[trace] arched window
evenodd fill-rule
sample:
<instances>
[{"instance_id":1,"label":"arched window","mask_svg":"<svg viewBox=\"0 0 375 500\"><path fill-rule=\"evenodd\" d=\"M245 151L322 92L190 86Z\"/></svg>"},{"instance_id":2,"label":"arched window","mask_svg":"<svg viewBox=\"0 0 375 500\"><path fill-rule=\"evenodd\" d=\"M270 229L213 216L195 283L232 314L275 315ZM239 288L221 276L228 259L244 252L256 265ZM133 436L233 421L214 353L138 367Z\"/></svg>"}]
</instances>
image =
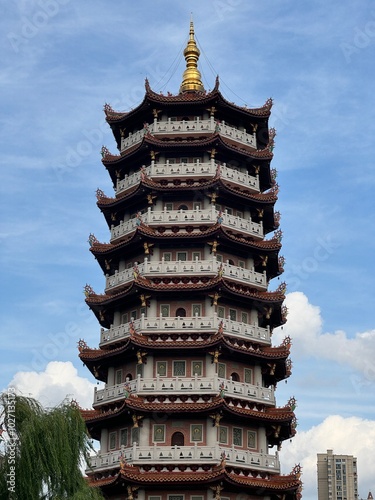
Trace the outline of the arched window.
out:
<instances>
[{"instance_id":1,"label":"arched window","mask_svg":"<svg viewBox=\"0 0 375 500\"><path fill-rule=\"evenodd\" d=\"M171 445L174 446L184 446L184 435L180 432L175 432L172 436L171 441Z\"/></svg>"},{"instance_id":2,"label":"arched window","mask_svg":"<svg viewBox=\"0 0 375 500\"><path fill-rule=\"evenodd\" d=\"M184 205L180 205L178 208L178 210L188 210L188 207L187 206L183 204Z\"/></svg>"},{"instance_id":3,"label":"arched window","mask_svg":"<svg viewBox=\"0 0 375 500\"><path fill-rule=\"evenodd\" d=\"M240 381L240 377L239 377L238 373L234 372L231 375L232 382L233 381L239 382Z\"/></svg>"},{"instance_id":4,"label":"arched window","mask_svg":"<svg viewBox=\"0 0 375 500\"><path fill-rule=\"evenodd\" d=\"M186 317L186 310L183 308L178 308L176 311L175 316L178 317Z\"/></svg>"},{"instance_id":5,"label":"arched window","mask_svg":"<svg viewBox=\"0 0 375 500\"><path fill-rule=\"evenodd\" d=\"M125 378L126 381L131 381L132 379L133 378L131 373L128 373Z\"/></svg>"}]
</instances>

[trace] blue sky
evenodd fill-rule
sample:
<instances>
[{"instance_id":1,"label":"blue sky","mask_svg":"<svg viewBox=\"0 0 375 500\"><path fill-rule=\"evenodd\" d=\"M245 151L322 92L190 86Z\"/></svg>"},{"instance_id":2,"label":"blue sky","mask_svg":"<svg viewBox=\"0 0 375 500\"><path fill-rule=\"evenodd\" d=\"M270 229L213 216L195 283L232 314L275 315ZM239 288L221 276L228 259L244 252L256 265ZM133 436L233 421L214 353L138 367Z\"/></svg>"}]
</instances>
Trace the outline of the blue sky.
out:
<instances>
[{"instance_id":1,"label":"blue sky","mask_svg":"<svg viewBox=\"0 0 375 500\"><path fill-rule=\"evenodd\" d=\"M132 2L53 0L11 0L3 4L0 22L1 148L1 297L2 360L0 388L15 384L22 393L35 395L48 405L71 393L89 407L94 383L87 370L78 362L76 342L81 337L94 347L99 341L99 327L84 304L83 286L89 282L98 293L104 289L104 279L89 250L88 236L92 231L100 241L109 241L109 233L96 205L95 191L98 187L111 196L112 187L101 161L100 150L103 144L115 153L116 147L104 119L103 106L106 101L115 109L127 111L143 100L145 76L155 91L178 93L184 66L182 51L186 43L191 11L200 48L200 68L206 89L212 88L219 73L221 93L229 100L248 107L262 105L270 96L275 100L270 124L277 129L275 155L272 166L277 168L280 193L277 208L281 213L288 294L289 321L282 331L274 332L276 344L286 333L293 337L293 374L287 384L280 384L276 399L281 406L293 395L297 398L298 434L292 443L285 443L280 455L286 473L299 461L304 466L304 500L316 499L316 453L328 450L358 456L360 496L366 497L371 488L375 490L372 450L375 439L375 358L374 282L375 94L375 7L369 0L324 2L223 0L178 2L170 0Z\"/></svg>"}]
</instances>

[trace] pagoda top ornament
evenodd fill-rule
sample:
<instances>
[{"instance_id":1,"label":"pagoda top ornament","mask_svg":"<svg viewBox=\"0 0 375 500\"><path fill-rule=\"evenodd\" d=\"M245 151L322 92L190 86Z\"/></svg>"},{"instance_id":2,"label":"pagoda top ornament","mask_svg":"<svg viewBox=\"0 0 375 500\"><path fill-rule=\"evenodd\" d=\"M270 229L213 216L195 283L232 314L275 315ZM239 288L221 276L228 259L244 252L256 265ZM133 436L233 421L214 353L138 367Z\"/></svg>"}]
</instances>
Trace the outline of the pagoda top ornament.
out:
<instances>
[{"instance_id":1,"label":"pagoda top ornament","mask_svg":"<svg viewBox=\"0 0 375 500\"><path fill-rule=\"evenodd\" d=\"M194 25L191 19L190 24L189 39L186 47L183 53L186 61L186 68L183 74L183 79L180 88L180 93L191 92L205 92L205 90L201 80L201 75L198 69L198 61L200 54L200 52L197 46L194 36Z\"/></svg>"}]
</instances>

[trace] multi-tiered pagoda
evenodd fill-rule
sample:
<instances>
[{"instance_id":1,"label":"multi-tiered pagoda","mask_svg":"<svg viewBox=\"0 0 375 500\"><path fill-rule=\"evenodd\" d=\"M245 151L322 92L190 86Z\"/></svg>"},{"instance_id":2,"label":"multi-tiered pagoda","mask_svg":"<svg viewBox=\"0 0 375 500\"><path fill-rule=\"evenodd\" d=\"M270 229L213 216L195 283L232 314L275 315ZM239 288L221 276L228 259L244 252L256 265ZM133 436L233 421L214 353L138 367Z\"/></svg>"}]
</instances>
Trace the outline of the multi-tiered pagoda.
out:
<instances>
[{"instance_id":1,"label":"multi-tiered pagoda","mask_svg":"<svg viewBox=\"0 0 375 500\"><path fill-rule=\"evenodd\" d=\"M290 500L300 498L301 485L299 465L288 475L281 475L278 451L283 441L294 437L296 424L293 398L282 407L276 407L275 392L276 384L290 376L290 338L278 346L272 346L272 330L285 322L284 284L269 292L269 282L283 272L278 212L274 211L278 188L271 167L274 131L267 126L273 101L253 110L228 102L220 93L218 79L212 91L205 91L198 68L199 53L192 23L185 53L186 67L178 95L155 93L146 80L144 99L138 107L127 113L116 112L107 104L104 111L120 152L116 156L103 147L102 161L114 184L114 198L97 191L98 205L110 228L110 243L101 243L90 234L91 250L106 277L104 294L98 294L86 285L86 301L102 326L99 349L90 349L83 340L79 342L80 357L98 381L105 382L105 388L95 391L93 409L82 411L91 437L100 442L100 449L87 472L92 485L101 488L107 498L134 500L238 500L239 493L249 500L257 498Z\"/></svg>"}]
</instances>

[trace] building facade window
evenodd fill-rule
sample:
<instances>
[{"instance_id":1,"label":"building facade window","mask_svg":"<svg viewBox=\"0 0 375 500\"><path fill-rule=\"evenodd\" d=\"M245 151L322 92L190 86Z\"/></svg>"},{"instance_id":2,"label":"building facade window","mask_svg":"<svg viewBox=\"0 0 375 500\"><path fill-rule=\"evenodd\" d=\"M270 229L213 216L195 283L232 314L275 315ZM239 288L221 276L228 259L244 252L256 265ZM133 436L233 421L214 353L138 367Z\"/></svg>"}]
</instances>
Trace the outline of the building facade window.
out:
<instances>
[{"instance_id":1,"label":"building facade window","mask_svg":"<svg viewBox=\"0 0 375 500\"><path fill-rule=\"evenodd\" d=\"M218 430L219 434L219 443L224 444L228 444L228 427L222 426L220 426Z\"/></svg>"},{"instance_id":2,"label":"building facade window","mask_svg":"<svg viewBox=\"0 0 375 500\"><path fill-rule=\"evenodd\" d=\"M153 438L154 442L165 442L165 425L155 424L153 427Z\"/></svg>"},{"instance_id":3,"label":"building facade window","mask_svg":"<svg viewBox=\"0 0 375 500\"><path fill-rule=\"evenodd\" d=\"M234 446L242 446L243 442L242 434L243 432L241 428L234 427L232 431L233 443Z\"/></svg>"},{"instance_id":4,"label":"building facade window","mask_svg":"<svg viewBox=\"0 0 375 500\"><path fill-rule=\"evenodd\" d=\"M157 375L161 377L166 377L167 375L167 362L165 361L157 361L156 366L157 371Z\"/></svg>"},{"instance_id":5,"label":"building facade window","mask_svg":"<svg viewBox=\"0 0 375 500\"><path fill-rule=\"evenodd\" d=\"M173 361L173 376L176 377L181 376L185 376L186 374L186 362L184 361Z\"/></svg>"},{"instance_id":6,"label":"building facade window","mask_svg":"<svg viewBox=\"0 0 375 500\"><path fill-rule=\"evenodd\" d=\"M202 442L203 440L203 425L199 424L195 424L191 425L191 441L194 442Z\"/></svg>"},{"instance_id":7,"label":"building facade window","mask_svg":"<svg viewBox=\"0 0 375 500\"><path fill-rule=\"evenodd\" d=\"M116 432L113 432L109 433L109 449L112 450L116 448Z\"/></svg>"}]
</instances>

